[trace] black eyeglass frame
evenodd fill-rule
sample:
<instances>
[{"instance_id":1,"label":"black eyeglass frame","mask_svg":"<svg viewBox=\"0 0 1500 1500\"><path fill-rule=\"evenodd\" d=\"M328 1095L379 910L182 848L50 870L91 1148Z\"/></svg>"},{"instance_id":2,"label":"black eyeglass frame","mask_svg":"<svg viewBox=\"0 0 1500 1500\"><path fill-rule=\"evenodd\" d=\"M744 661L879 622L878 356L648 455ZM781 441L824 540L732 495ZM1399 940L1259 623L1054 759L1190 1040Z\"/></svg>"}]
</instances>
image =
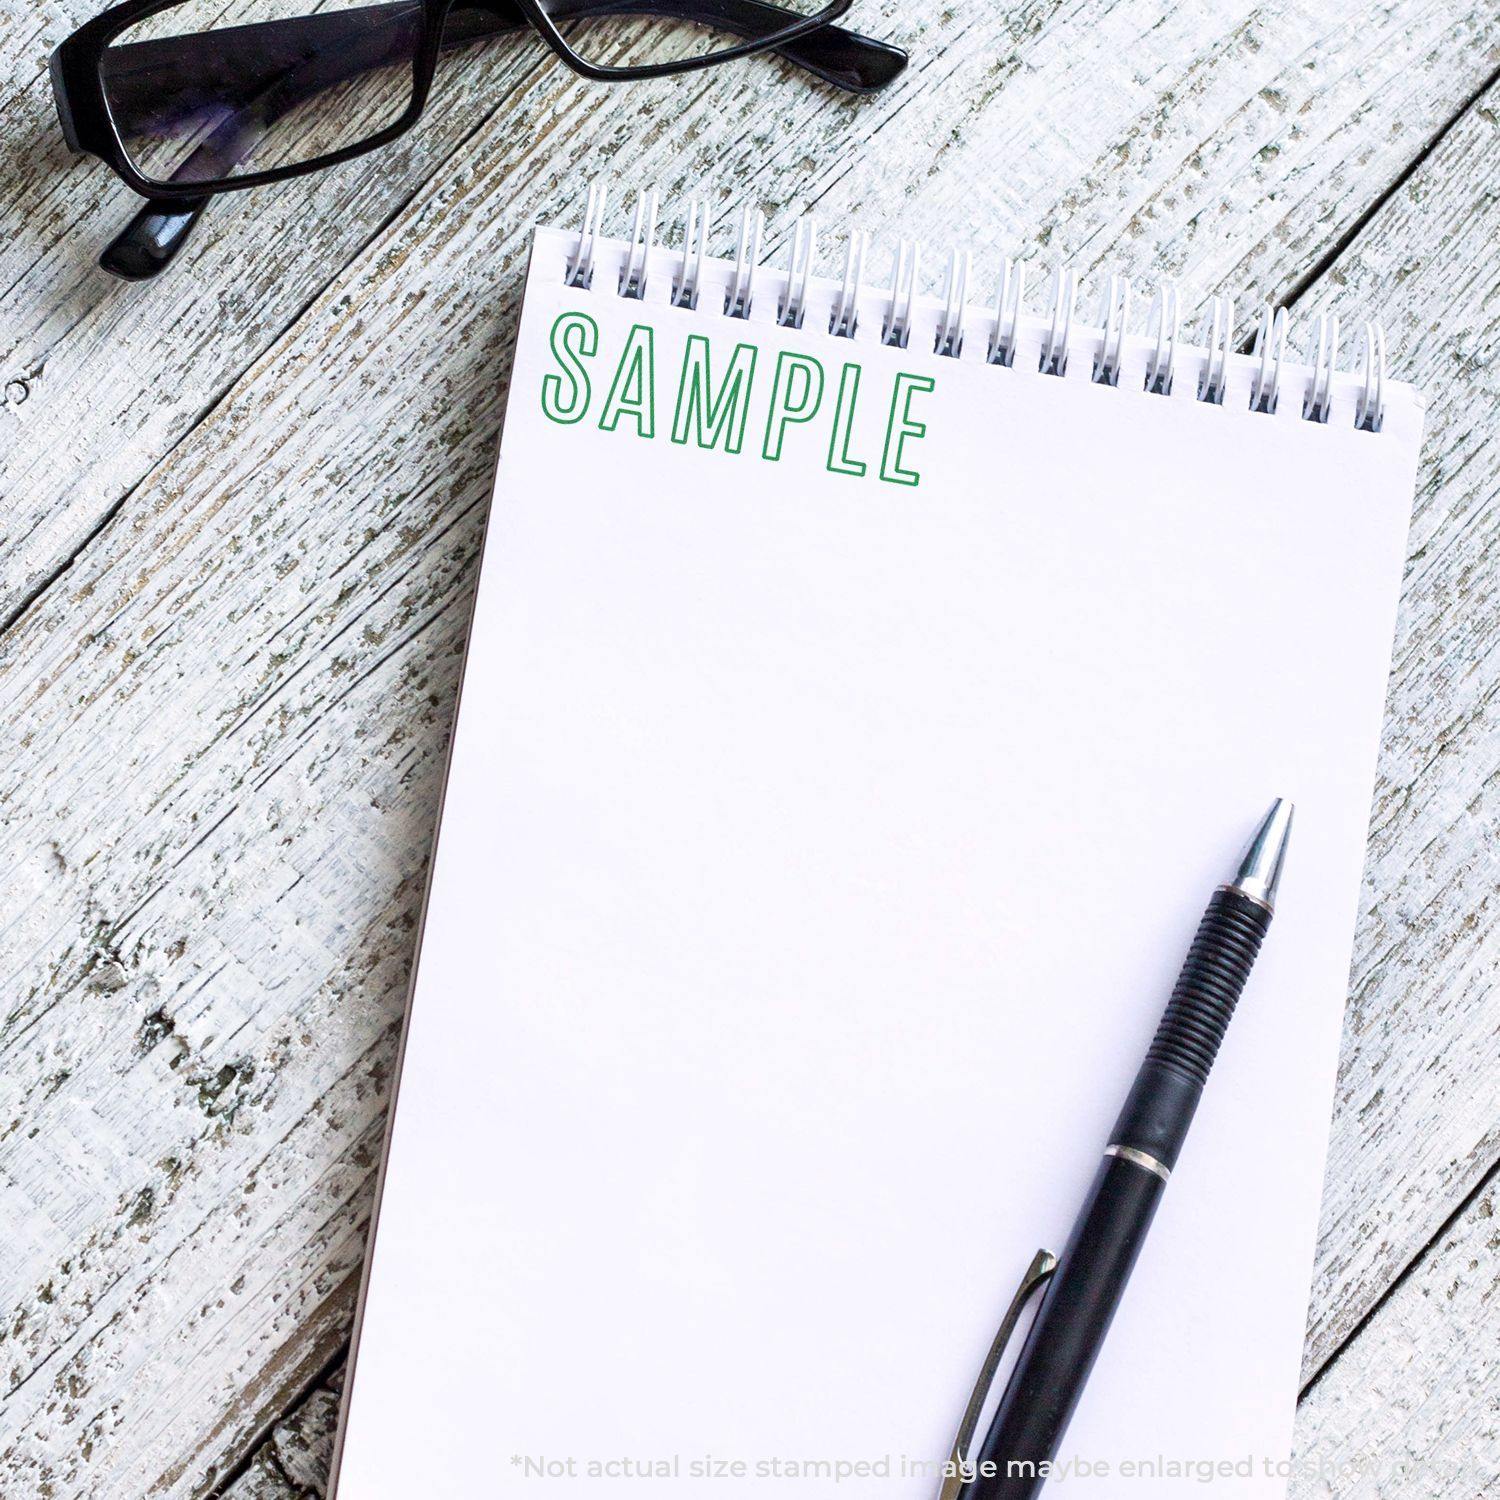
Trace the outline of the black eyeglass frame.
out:
<instances>
[{"instance_id":1,"label":"black eyeglass frame","mask_svg":"<svg viewBox=\"0 0 1500 1500\"><path fill-rule=\"evenodd\" d=\"M688 72L787 46L825 28L848 12L854 0L832 0L823 9L780 30L695 57L630 67L606 67L588 62L572 49L538 0L503 0L488 5L474 0L421 0L421 28L413 50L412 98L400 118L366 138L310 160L211 181L175 181L145 177L134 165L109 109L103 69L103 57L111 42L125 30L151 16L184 4L186 0L124 0L83 25L54 50L49 67L62 132L70 149L99 157L135 192L145 198L187 204L217 193L251 188L320 171L389 144L412 127L425 110L438 65L445 25L452 9L464 7L519 15L572 70L587 78L607 82L644 79ZM665 6L651 6L651 13L671 16ZM684 15L700 7L684 5ZM768 11L779 7L764 5L755 8Z\"/></svg>"}]
</instances>

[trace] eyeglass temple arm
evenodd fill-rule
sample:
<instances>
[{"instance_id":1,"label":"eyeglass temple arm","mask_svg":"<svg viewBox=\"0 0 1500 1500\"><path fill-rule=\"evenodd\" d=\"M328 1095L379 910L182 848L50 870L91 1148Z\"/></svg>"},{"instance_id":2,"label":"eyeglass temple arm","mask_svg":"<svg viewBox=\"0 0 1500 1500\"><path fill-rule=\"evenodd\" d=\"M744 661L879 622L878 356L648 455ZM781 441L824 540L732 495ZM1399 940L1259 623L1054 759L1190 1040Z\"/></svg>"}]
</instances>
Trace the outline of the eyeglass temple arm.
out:
<instances>
[{"instance_id":1,"label":"eyeglass temple arm","mask_svg":"<svg viewBox=\"0 0 1500 1500\"><path fill-rule=\"evenodd\" d=\"M158 275L177 255L208 204L209 196L190 200L148 199L99 255L98 263L103 269L124 280L143 281Z\"/></svg>"},{"instance_id":2,"label":"eyeglass temple arm","mask_svg":"<svg viewBox=\"0 0 1500 1500\"><path fill-rule=\"evenodd\" d=\"M318 30L317 47L335 49L345 78L390 61L379 30L368 25L371 12L405 10L398 2L139 43L114 49L109 88L118 108L130 106L133 83L141 88L136 107L145 107L173 74L202 86L223 69L229 29L239 49L253 32L262 69L283 65L273 105L262 110L262 122L269 124L327 85L322 67L309 67L309 30ZM124 279L141 280L156 276L176 256L204 211L211 194L193 200L150 198L100 255L99 265ZM773 51L838 87L863 94L885 86L905 68L905 52L831 24ZM792 23L795 13L763 0L696 0L690 5L634 0L551 0L554 20L584 19L605 14L660 14L713 23L751 40ZM444 29L441 46L447 50L530 25L511 0L478 0L454 9ZM173 175L187 177L194 157ZM243 69L247 58L239 51L236 65Z\"/></svg>"},{"instance_id":3,"label":"eyeglass temple arm","mask_svg":"<svg viewBox=\"0 0 1500 1500\"><path fill-rule=\"evenodd\" d=\"M762 0L637 0L545 0L547 15L556 23L623 15L674 18L715 26L751 42L799 22L805 14ZM908 64L905 51L830 23L771 51L838 88L857 93L871 93L891 83ZM444 46L455 29L468 29L467 40L528 23L514 0L470 0L471 8L453 14L444 37Z\"/></svg>"}]
</instances>

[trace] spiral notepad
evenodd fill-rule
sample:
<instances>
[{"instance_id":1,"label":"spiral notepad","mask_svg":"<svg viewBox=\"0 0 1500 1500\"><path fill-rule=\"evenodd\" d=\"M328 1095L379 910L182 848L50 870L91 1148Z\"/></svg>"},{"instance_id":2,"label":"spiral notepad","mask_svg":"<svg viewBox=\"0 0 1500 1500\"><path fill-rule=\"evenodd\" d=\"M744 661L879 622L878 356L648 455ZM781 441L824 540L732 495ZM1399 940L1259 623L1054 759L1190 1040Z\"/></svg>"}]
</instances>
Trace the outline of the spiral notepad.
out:
<instances>
[{"instance_id":1,"label":"spiral notepad","mask_svg":"<svg viewBox=\"0 0 1500 1500\"><path fill-rule=\"evenodd\" d=\"M1295 342L1285 314L1212 299L1193 338L1174 290L1136 299L1120 277L1081 293L1074 275L1006 265L983 291L968 258L795 230L763 261L760 217L746 213L731 257L712 257L702 204L662 238L648 197L613 239L597 193L580 228L537 231L341 1446L344 1500L448 1496L935 1496L961 1409L1009 1293L1037 1247L1059 1248L1210 890L1273 795L1295 800L1298 826L1275 924L1131 1287L1060 1455L1059 1491L1103 1497L1283 1494L1349 956L1421 421L1419 396L1388 376L1379 328L1312 319Z\"/></svg>"}]
</instances>

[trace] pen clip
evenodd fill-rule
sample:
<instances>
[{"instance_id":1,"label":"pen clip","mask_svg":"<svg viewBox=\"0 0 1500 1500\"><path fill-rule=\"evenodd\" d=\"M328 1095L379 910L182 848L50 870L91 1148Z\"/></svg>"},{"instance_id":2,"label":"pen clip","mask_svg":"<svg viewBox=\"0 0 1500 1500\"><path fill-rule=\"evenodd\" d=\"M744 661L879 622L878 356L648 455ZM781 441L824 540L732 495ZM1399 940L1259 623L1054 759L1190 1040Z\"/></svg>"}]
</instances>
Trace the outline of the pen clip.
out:
<instances>
[{"instance_id":1,"label":"pen clip","mask_svg":"<svg viewBox=\"0 0 1500 1500\"><path fill-rule=\"evenodd\" d=\"M1003 1355L1025 1305L1053 1274L1057 1266L1057 1257L1045 1250L1039 1250L1028 1267L1007 1309L985 1359L965 1409L955 1438L938 1500L957 1500L960 1493L972 1478L970 1455L976 1429Z\"/></svg>"}]
</instances>

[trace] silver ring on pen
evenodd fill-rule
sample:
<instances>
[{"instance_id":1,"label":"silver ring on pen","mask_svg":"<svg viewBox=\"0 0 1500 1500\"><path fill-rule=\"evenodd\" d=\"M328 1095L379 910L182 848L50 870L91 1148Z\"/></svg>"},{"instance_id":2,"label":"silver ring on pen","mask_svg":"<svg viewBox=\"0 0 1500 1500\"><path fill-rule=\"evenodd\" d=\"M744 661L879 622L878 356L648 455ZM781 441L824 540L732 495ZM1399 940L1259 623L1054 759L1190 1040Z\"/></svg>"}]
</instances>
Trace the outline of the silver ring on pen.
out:
<instances>
[{"instance_id":1,"label":"silver ring on pen","mask_svg":"<svg viewBox=\"0 0 1500 1500\"><path fill-rule=\"evenodd\" d=\"M1103 1154L1108 1157L1114 1157L1131 1163L1153 1173L1165 1182L1170 1179L1171 1169L1149 1154L1129 1146L1118 1144L1110 1144Z\"/></svg>"}]
</instances>

